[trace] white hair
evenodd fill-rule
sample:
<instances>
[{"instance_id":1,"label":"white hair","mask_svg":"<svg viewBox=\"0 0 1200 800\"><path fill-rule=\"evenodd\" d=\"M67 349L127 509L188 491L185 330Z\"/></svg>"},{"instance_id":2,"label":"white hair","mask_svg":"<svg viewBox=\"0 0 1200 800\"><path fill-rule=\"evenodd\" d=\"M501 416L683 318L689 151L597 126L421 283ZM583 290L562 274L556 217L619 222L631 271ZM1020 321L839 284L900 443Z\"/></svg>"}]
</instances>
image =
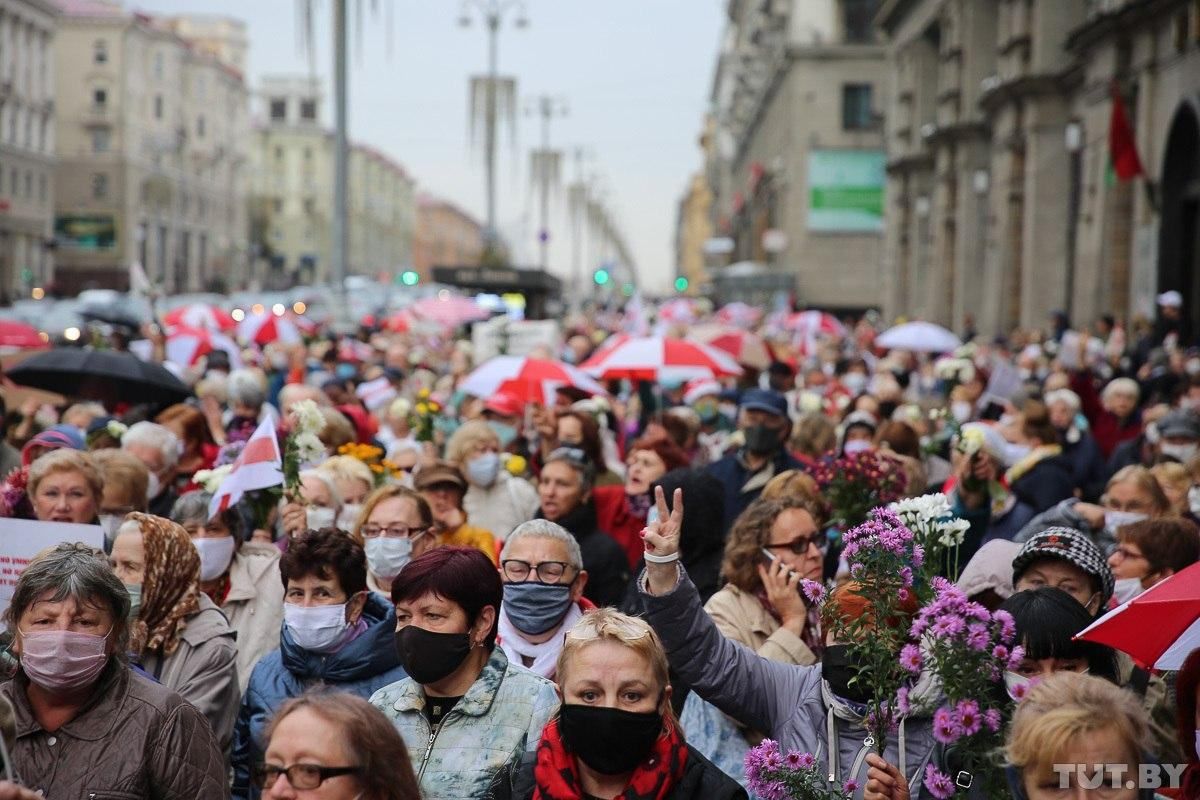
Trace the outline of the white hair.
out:
<instances>
[{"instance_id":1,"label":"white hair","mask_svg":"<svg viewBox=\"0 0 1200 800\"><path fill-rule=\"evenodd\" d=\"M1114 379L1107 384L1102 391L1101 396L1103 400L1107 400L1116 394L1120 394L1132 397L1136 402L1140 397L1140 389L1136 381L1130 378L1123 377Z\"/></svg>"},{"instance_id":2,"label":"white hair","mask_svg":"<svg viewBox=\"0 0 1200 800\"><path fill-rule=\"evenodd\" d=\"M507 558L514 543L524 538L541 538L554 540L562 543L566 548L568 556L568 563L577 570L583 570L581 547L575 537L559 524L545 519L533 519L525 522L517 526L506 538L500 557L501 562Z\"/></svg>"},{"instance_id":3,"label":"white hair","mask_svg":"<svg viewBox=\"0 0 1200 800\"><path fill-rule=\"evenodd\" d=\"M230 405L240 405L254 409L260 408L266 400L266 393L260 377L260 373L249 369L237 369L229 373L226 384L226 394Z\"/></svg>"},{"instance_id":4,"label":"white hair","mask_svg":"<svg viewBox=\"0 0 1200 800\"><path fill-rule=\"evenodd\" d=\"M334 476L316 469L308 469L299 472L299 477L301 481L312 478L311 479L319 482L327 488L333 507L339 510L343 507L344 502L335 485Z\"/></svg>"},{"instance_id":5,"label":"white hair","mask_svg":"<svg viewBox=\"0 0 1200 800\"><path fill-rule=\"evenodd\" d=\"M169 429L159 424L147 421L143 421L134 424L122 435L121 440L122 449L127 449L133 445L142 445L158 449L162 454L165 466L169 468L176 466L182 454L183 444L177 435Z\"/></svg>"},{"instance_id":6,"label":"white hair","mask_svg":"<svg viewBox=\"0 0 1200 800\"><path fill-rule=\"evenodd\" d=\"M1057 403L1062 403L1066 405L1074 412L1078 412L1081 408L1081 401L1078 395L1070 389L1063 388L1049 392L1045 395L1044 400L1047 406L1053 405Z\"/></svg>"}]
</instances>

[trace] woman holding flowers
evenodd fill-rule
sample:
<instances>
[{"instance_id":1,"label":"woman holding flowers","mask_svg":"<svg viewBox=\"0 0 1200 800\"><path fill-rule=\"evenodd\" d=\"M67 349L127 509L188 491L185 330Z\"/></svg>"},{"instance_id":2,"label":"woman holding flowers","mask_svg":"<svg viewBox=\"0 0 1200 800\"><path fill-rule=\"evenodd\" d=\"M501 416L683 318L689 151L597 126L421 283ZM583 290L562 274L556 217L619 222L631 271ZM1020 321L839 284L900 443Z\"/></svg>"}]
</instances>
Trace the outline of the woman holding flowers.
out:
<instances>
[{"instance_id":1,"label":"woman holding flowers","mask_svg":"<svg viewBox=\"0 0 1200 800\"><path fill-rule=\"evenodd\" d=\"M889 699L896 692L899 651L891 646L907 637L908 617L915 611L911 566L901 566L920 551L912 545L912 534L886 511L847 536L847 554L852 571L873 553L886 554L897 588L888 600L867 601L851 582L829 598L827 617L839 630L856 630L872 650L874 662L851 660L847 646L832 631L826 634L822 665L799 666L772 661L723 636L714 621L702 612L697 591L678 562L680 532L684 521L682 492L677 492L670 515L660 489L655 495L660 520L649 525L644 534L647 568L639 584L648 620L663 641L677 672L699 695L750 728L766 732L779 748L774 759L805 760L806 775L817 776L832 796L862 797L867 755L877 751L887 763L897 764L906 784L918 795L925 768L935 749L930 718L914 713L892 712L896 732L890 732L889 720L867 716L876 694ZM756 749L759 761L747 760L747 775L772 762L770 753ZM805 581L802 588L815 603L824 595L820 585ZM913 706L928 690L919 681L906 698ZM856 577L868 578L861 568Z\"/></svg>"}]
</instances>

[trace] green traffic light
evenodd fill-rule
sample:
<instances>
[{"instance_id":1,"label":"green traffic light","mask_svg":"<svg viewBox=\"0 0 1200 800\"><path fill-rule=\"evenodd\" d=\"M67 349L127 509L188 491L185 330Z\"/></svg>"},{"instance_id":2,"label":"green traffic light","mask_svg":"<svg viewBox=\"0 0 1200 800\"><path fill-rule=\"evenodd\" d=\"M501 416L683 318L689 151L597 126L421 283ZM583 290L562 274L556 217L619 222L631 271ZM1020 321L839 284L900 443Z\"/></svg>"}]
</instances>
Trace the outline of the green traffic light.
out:
<instances>
[{"instance_id":1,"label":"green traffic light","mask_svg":"<svg viewBox=\"0 0 1200 800\"><path fill-rule=\"evenodd\" d=\"M605 269L597 269L594 274L594 282L600 286L606 285L609 281L610 277L608 271Z\"/></svg>"},{"instance_id":2,"label":"green traffic light","mask_svg":"<svg viewBox=\"0 0 1200 800\"><path fill-rule=\"evenodd\" d=\"M417 272L409 270L411 271L405 271L401 276L401 281L404 285L409 286L417 285L419 281L419 276Z\"/></svg>"},{"instance_id":3,"label":"green traffic light","mask_svg":"<svg viewBox=\"0 0 1200 800\"><path fill-rule=\"evenodd\" d=\"M677 278L674 283L675 289L678 292L685 292L689 286L689 282L687 278L682 276Z\"/></svg>"}]
</instances>

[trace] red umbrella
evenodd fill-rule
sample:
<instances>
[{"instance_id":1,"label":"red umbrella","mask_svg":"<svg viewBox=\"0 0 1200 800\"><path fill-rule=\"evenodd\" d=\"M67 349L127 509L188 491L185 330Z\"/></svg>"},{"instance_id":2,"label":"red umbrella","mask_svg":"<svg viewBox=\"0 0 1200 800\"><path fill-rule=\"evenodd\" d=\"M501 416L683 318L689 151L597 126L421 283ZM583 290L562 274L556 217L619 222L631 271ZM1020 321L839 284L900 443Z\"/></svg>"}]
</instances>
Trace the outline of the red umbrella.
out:
<instances>
[{"instance_id":1,"label":"red umbrella","mask_svg":"<svg viewBox=\"0 0 1200 800\"><path fill-rule=\"evenodd\" d=\"M846 335L847 331L844 325L829 313L816 310L809 310L792 314L786 320L785 327L801 335L813 336L818 335L825 335L837 337Z\"/></svg>"},{"instance_id":2,"label":"red umbrella","mask_svg":"<svg viewBox=\"0 0 1200 800\"><path fill-rule=\"evenodd\" d=\"M193 303L176 308L166 314L163 318L163 322L168 326L181 326L193 329L202 329L226 331L232 331L236 329L238 324L229 313L222 309L212 305L201 303Z\"/></svg>"},{"instance_id":3,"label":"red umbrella","mask_svg":"<svg viewBox=\"0 0 1200 800\"><path fill-rule=\"evenodd\" d=\"M287 343L298 343L302 341L301 331L291 319L281 315L276 315L268 311L258 314L247 314L238 327L238 334L245 342L257 344L261 346L276 341Z\"/></svg>"},{"instance_id":4,"label":"red umbrella","mask_svg":"<svg viewBox=\"0 0 1200 800\"><path fill-rule=\"evenodd\" d=\"M192 366L202 357L216 350L220 350L228 354L231 367L238 368L242 365L239 348L233 340L218 332L206 329L177 326L167 330L166 347L167 359L181 365Z\"/></svg>"},{"instance_id":5,"label":"red umbrella","mask_svg":"<svg viewBox=\"0 0 1200 800\"><path fill-rule=\"evenodd\" d=\"M22 349L43 349L49 347L47 339L40 331L28 324L14 320L0 320L0 347Z\"/></svg>"},{"instance_id":6,"label":"red umbrella","mask_svg":"<svg viewBox=\"0 0 1200 800\"><path fill-rule=\"evenodd\" d=\"M1078 634L1075 638L1106 644L1130 655L1136 663L1147 669L1179 670L1189 653L1200 646L1200 563L1196 563L1165 579L1133 599L1112 610Z\"/></svg>"},{"instance_id":7,"label":"red umbrella","mask_svg":"<svg viewBox=\"0 0 1200 800\"><path fill-rule=\"evenodd\" d=\"M676 298L665 302L658 308L658 320L665 322L688 324L696 321L699 316L698 308L695 301L685 298Z\"/></svg>"},{"instance_id":8,"label":"red umbrella","mask_svg":"<svg viewBox=\"0 0 1200 800\"><path fill-rule=\"evenodd\" d=\"M678 380L684 381L696 378L740 375L742 371L734 359L726 353L701 343L658 336L630 338L611 348L604 348L579 367L584 371L601 380L625 379L647 381Z\"/></svg>"},{"instance_id":9,"label":"red umbrella","mask_svg":"<svg viewBox=\"0 0 1200 800\"><path fill-rule=\"evenodd\" d=\"M456 295L438 293L438 296L426 298L418 301L407 309L412 315L420 319L441 324L447 327L455 327L470 322L486 319L490 316L489 312L470 299Z\"/></svg>"},{"instance_id":10,"label":"red umbrella","mask_svg":"<svg viewBox=\"0 0 1200 800\"><path fill-rule=\"evenodd\" d=\"M478 397L486 398L501 394L517 398L523 403L552 403L557 389L570 386L593 395L607 395L604 387L578 368L555 361L513 356L499 356L489 360L469 374L458 387L463 392Z\"/></svg>"},{"instance_id":11,"label":"red umbrella","mask_svg":"<svg viewBox=\"0 0 1200 800\"><path fill-rule=\"evenodd\" d=\"M746 331L718 326L707 326L693 329L692 334L696 339L731 355L738 363L760 370L768 368L775 359L773 351L768 343L761 337Z\"/></svg>"},{"instance_id":12,"label":"red umbrella","mask_svg":"<svg viewBox=\"0 0 1200 800\"><path fill-rule=\"evenodd\" d=\"M740 301L735 301L720 308L715 316L718 321L726 325L741 327L750 327L756 325L763 315L763 310Z\"/></svg>"}]
</instances>

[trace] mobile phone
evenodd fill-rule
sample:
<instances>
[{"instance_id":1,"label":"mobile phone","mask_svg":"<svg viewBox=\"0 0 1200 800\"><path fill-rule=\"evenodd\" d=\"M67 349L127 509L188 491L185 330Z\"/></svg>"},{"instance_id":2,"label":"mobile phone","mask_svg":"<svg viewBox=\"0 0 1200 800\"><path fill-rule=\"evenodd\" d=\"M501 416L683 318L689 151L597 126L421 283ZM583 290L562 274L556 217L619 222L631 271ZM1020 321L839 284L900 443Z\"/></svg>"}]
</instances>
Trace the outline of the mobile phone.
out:
<instances>
[{"instance_id":1,"label":"mobile phone","mask_svg":"<svg viewBox=\"0 0 1200 800\"><path fill-rule=\"evenodd\" d=\"M776 562L779 560L777 556L764 547L760 547L760 551L767 560L769 562ZM787 572L789 578L797 574L789 568Z\"/></svg>"}]
</instances>

